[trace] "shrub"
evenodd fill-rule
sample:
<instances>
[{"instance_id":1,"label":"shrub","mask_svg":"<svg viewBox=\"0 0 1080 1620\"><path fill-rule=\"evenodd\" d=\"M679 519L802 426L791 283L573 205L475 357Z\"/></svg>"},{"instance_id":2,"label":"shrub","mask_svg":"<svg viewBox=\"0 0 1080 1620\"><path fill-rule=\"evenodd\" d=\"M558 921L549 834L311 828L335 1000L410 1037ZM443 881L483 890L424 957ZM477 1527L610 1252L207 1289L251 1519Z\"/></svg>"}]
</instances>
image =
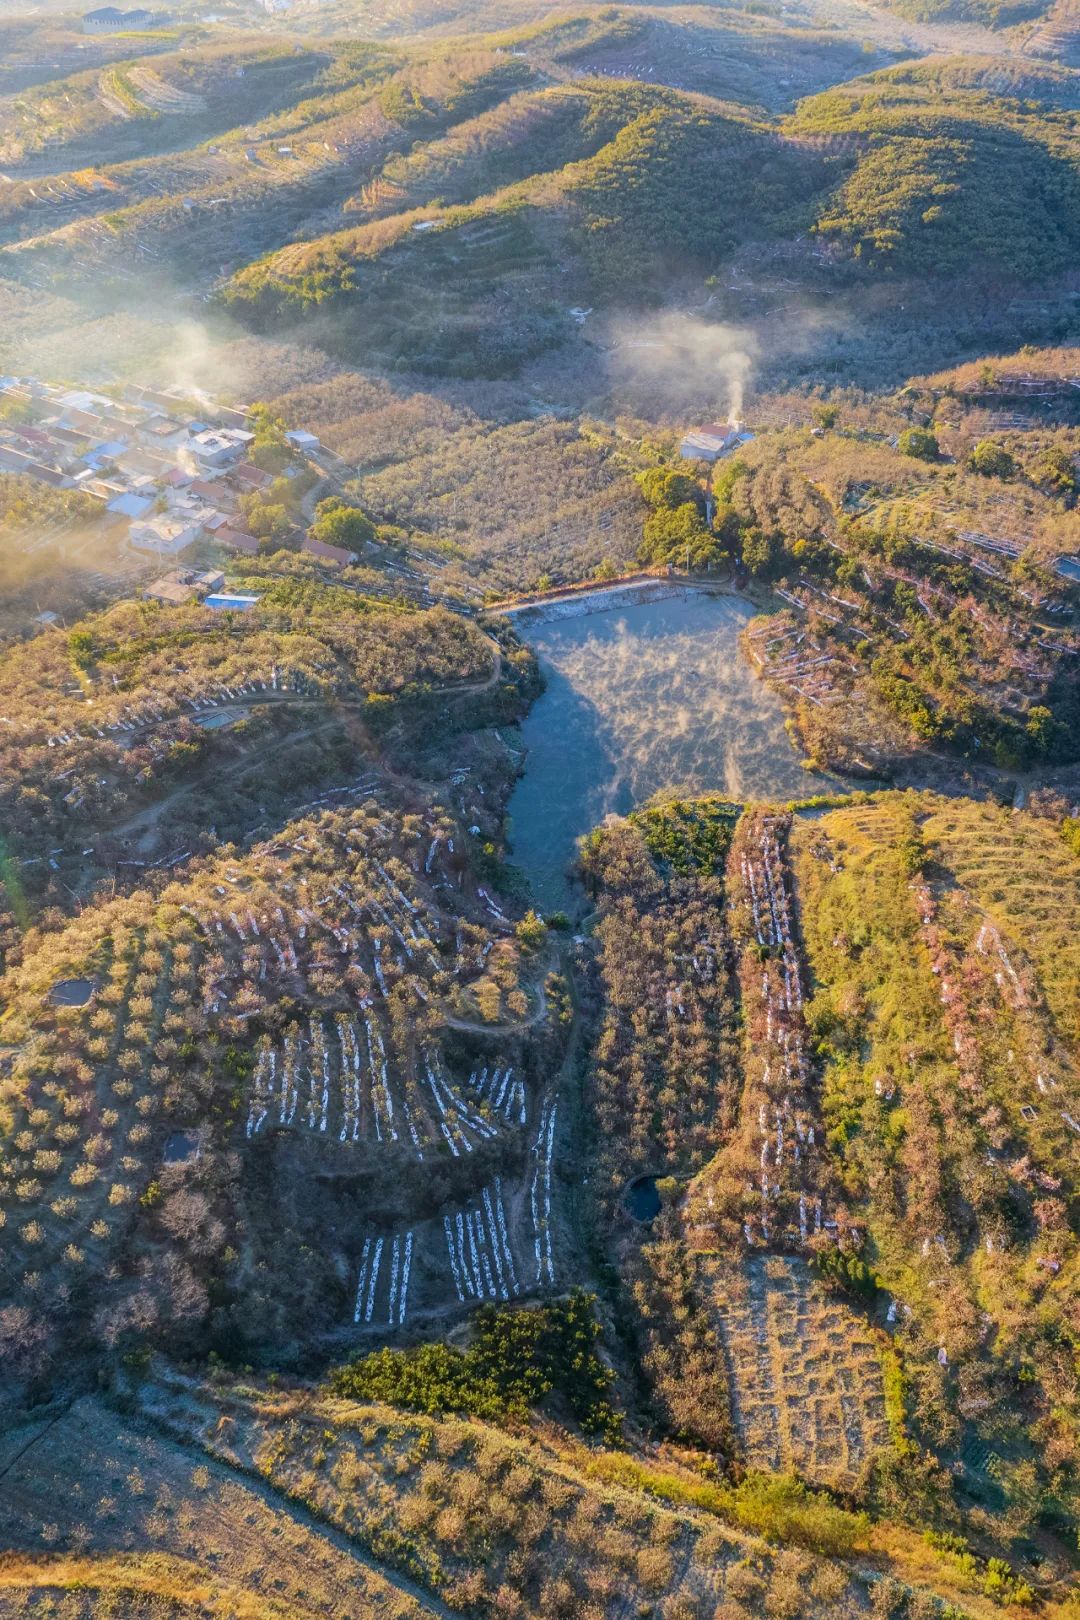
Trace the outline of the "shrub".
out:
<instances>
[{"instance_id":1,"label":"shrub","mask_svg":"<svg viewBox=\"0 0 1080 1620\"><path fill-rule=\"evenodd\" d=\"M1005 480L1013 478L1017 471L1017 464L1010 452L988 440L982 440L975 446L968 459L968 465L972 471L987 477L995 477Z\"/></svg>"},{"instance_id":2,"label":"shrub","mask_svg":"<svg viewBox=\"0 0 1080 1620\"><path fill-rule=\"evenodd\" d=\"M701 491L695 480L688 474L664 467L648 469L636 475L635 481L649 505L655 508L664 508L673 511L687 503L700 505Z\"/></svg>"},{"instance_id":3,"label":"shrub","mask_svg":"<svg viewBox=\"0 0 1080 1620\"><path fill-rule=\"evenodd\" d=\"M682 875L698 872L722 873L740 810L739 806L720 799L703 797L692 800L659 801L633 813L629 819L641 833L650 855L659 863Z\"/></svg>"},{"instance_id":4,"label":"shrub","mask_svg":"<svg viewBox=\"0 0 1080 1620\"><path fill-rule=\"evenodd\" d=\"M925 461L932 462L939 459L940 449L936 435L928 429L914 427L902 431L898 439L898 448L902 454Z\"/></svg>"},{"instance_id":5,"label":"shrub","mask_svg":"<svg viewBox=\"0 0 1080 1620\"><path fill-rule=\"evenodd\" d=\"M1052 445L1041 451L1032 464L1030 471L1032 480L1050 493L1068 499L1075 496L1080 487L1075 460L1069 452L1060 446Z\"/></svg>"},{"instance_id":6,"label":"shrub","mask_svg":"<svg viewBox=\"0 0 1080 1620\"><path fill-rule=\"evenodd\" d=\"M516 927L516 937L525 952L534 952L542 946L547 934L547 926L544 921L534 910L530 909Z\"/></svg>"},{"instance_id":7,"label":"shrub","mask_svg":"<svg viewBox=\"0 0 1080 1620\"><path fill-rule=\"evenodd\" d=\"M316 518L310 529L311 538L319 542L348 549L354 549L376 538L375 524L360 509L332 496L320 502L316 509Z\"/></svg>"},{"instance_id":8,"label":"shrub","mask_svg":"<svg viewBox=\"0 0 1080 1620\"><path fill-rule=\"evenodd\" d=\"M639 555L642 561L649 564L668 564L694 568L708 567L719 559L722 549L718 537L709 530L695 502L687 501L675 507L665 505L657 506L646 520Z\"/></svg>"},{"instance_id":9,"label":"shrub","mask_svg":"<svg viewBox=\"0 0 1080 1620\"><path fill-rule=\"evenodd\" d=\"M436 1342L408 1351L381 1349L331 1373L330 1386L335 1395L358 1400L376 1400L432 1415L459 1411L492 1421L524 1417L550 1393L560 1394L585 1432L616 1440L621 1425L608 1397L614 1377L595 1352L600 1329L593 1314L594 1297L578 1289L567 1299L539 1309L509 1309L486 1305L475 1314L473 1343L464 1352Z\"/></svg>"},{"instance_id":10,"label":"shrub","mask_svg":"<svg viewBox=\"0 0 1080 1620\"><path fill-rule=\"evenodd\" d=\"M792 1474L778 1475L749 1472L736 1487L686 1478L649 1466L629 1457L605 1455L589 1463L588 1472L610 1482L645 1491L664 1500L710 1512L742 1528L774 1540L803 1546L826 1556L848 1556L865 1537L870 1524L866 1514L850 1512L838 1506L827 1492L813 1490Z\"/></svg>"}]
</instances>

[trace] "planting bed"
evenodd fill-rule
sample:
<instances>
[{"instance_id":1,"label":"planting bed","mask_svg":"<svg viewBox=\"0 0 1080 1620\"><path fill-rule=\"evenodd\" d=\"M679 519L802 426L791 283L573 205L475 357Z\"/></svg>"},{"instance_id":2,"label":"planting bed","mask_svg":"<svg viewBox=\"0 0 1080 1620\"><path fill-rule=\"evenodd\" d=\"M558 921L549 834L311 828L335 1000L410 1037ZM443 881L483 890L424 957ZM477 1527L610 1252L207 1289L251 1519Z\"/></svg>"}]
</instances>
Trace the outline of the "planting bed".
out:
<instances>
[{"instance_id":1,"label":"planting bed","mask_svg":"<svg viewBox=\"0 0 1080 1620\"><path fill-rule=\"evenodd\" d=\"M735 1272L715 1260L700 1258L696 1276L723 1343L730 1374L732 1416L750 1466L776 1471L794 1469L812 1482L852 1488L876 1452L889 1444L880 1368L873 1333L852 1309L828 1295L803 1259L754 1256Z\"/></svg>"}]
</instances>

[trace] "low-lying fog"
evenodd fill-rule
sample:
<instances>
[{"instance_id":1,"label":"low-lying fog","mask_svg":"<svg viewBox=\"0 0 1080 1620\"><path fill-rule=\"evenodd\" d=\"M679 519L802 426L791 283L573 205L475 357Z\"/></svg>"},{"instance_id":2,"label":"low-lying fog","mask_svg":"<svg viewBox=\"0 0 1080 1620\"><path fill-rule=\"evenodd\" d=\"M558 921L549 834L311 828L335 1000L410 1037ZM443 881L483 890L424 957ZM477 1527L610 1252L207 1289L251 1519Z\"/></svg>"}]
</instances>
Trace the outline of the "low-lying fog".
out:
<instances>
[{"instance_id":1,"label":"low-lying fog","mask_svg":"<svg viewBox=\"0 0 1080 1620\"><path fill-rule=\"evenodd\" d=\"M521 728L530 754L511 802L511 859L526 871L541 909L567 907L573 898L565 877L578 838L610 813L624 814L662 788L685 787L692 792L717 791L736 799L803 796L821 782L803 771L786 733L781 703L755 676L737 648L737 636L756 610L738 598L693 594L572 619L521 627L523 636L537 649L549 684Z\"/></svg>"}]
</instances>

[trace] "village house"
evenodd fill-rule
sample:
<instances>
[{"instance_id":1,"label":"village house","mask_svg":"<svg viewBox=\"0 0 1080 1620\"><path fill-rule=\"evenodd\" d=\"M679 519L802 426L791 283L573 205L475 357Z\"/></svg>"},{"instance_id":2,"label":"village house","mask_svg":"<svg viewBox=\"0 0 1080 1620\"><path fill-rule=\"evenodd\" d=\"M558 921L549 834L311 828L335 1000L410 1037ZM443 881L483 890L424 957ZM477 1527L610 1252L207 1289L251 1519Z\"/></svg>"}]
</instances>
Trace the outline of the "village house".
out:
<instances>
[{"instance_id":1,"label":"village house","mask_svg":"<svg viewBox=\"0 0 1080 1620\"><path fill-rule=\"evenodd\" d=\"M302 453L307 454L320 449L320 441L317 436L305 430L286 431L286 438L293 447Z\"/></svg>"},{"instance_id":2,"label":"village house","mask_svg":"<svg viewBox=\"0 0 1080 1620\"><path fill-rule=\"evenodd\" d=\"M315 540L309 535L304 538L302 550L308 554L333 563L337 566L343 566L357 562L356 554L346 549Z\"/></svg>"},{"instance_id":3,"label":"village house","mask_svg":"<svg viewBox=\"0 0 1080 1620\"><path fill-rule=\"evenodd\" d=\"M24 424L11 424L6 430L7 434L12 435L25 444L39 450L47 448L50 442L48 433L44 429Z\"/></svg>"},{"instance_id":4,"label":"village house","mask_svg":"<svg viewBox=\"0 0 1080 1620\"><path fill-rule=\"evenodd\" d=\"M711 464L752 439L754 435L742 431L738 425L716 423L689 431L680 444L680 455L682 459L704 461Z\"/></svg>"},{"instance_id":5,"label":"village house","mask_svg":"<svg viewBox=\"0 0 1080 1620\"><path fill-rule=\"evenodd\" d=\"M237 500L236 493L222 480L209 480L198 478L191 481L187 486L188 493L222 510L234 510Z\"/></svg>"},{"instance_id":6,"label":"village house","mask_svg":"<svg viewBox=\"0 0 1080 1620\"><path fill-rule=\"evenodd\" d=\"M230 470L230 477L241 493L264 490L273 483L273 475L249 462L241 462Z\"/></svg>"},{"instance_id":7,"label":"village house","mask_svg":"<svg viewBox=\"0 0 1080 1620\"><path fill-rule=\"evenodd\" d=\"M136 436L142 444L162 452L176 450L185 445L189 437L189 430L185 425L170 417L159 415L148 418L136 428Z\"/></svg>"},{"instance_id":8,"label":"village house","mask_svg":"<svg viewBox=\"0 0 1080 1620\"><path fill-rule=\"evenodd\" d=\"M48 435L49 449L59 458L67 457L71 461L79 459L87 451L88 443L87 436L55 423L46 422L41 425Z\"/></svg>"},{"instance_id":9,"label":"village house","mask_svg":"<svg viewBox=\"0 0 1080 1620\"><path fill-rule=\"evenodd\" d=\"M115 463L117 457L123 454L127 448L125 441L121 440L112 440L97 444L93 449L85 454L82 459L87 468L97 472Z\"/></svg>"},{"instance_id":10,"label":"village house","mask_svg":"<svg viewBox=\"0 0 1080 1620\"><path fill-rule=\"evenodd\" d=\"M129 531L129 542L134 548L164 556L176 556L198 539L201 532L201 523L171 514L159 514L144 521L133 522Z\"/></svg>"},{"instance_id":11,"label":"village house","mask_svg":"<svg viewBox=\"0 0 1080 1620\"><path fill-rule=\"evenodd\" d=\"M122 417L107 411L93 411L74 408L66 409L58 419L58 425L76 432L92 441L118 440L126 445L132 437L133 424Z\"/></svg>"},{"instance_id":12,"label":"village house","mask_svg":"<svg viewBox=\"0 0 1080 1620\"><path fill-rule=\"evenodd\" d=\"M74 478L55 467L38 460L29 450L23 450L9 444L0 444L0 470L25 474L58 488L74 488Z\"/></svg>"},{"instance_id":13,"label":"village house","mask_svg":"<svg viewBox=\"0 0 1080 1620\"><path fill-rule=\"evenodd\" d=\"M184 416L190 407L190 402L177 390L158 390L136 384L126 384L123 390L124 408L169 416Z\"/></svg>"},{"instance_id":14,"label":"village house","mask_svg":"<svg viewBox=\"0 0 1080 1620\"><path fill-rule=\"evenodd\" d=\"M225 574L219 570L197 573L188 569L175 569L157 579L145 588L145 596L151 599L175 605L201 599L208 594L219 589L224 584Z\"/></svg>"},{"instance_id":15,"label":"village house","mask_svg":"<svg viewBox=\"0 0 1080 1620\"><path fill-rule=\"evenodd\" d=\"M153 510L155 502L152 496L129 490L115 496L106 503L106 512L135 521L140 520Z\"/></svg>"},{"instance_id":16,"label":"village house","mask_svg":"<svg viewBox=\"0 0 1080 1620\"><path fill-rule=\"evenodd\" d=\"M215 470L227 468L240 459L254 439L254 435L243 430L232 428L219 429L206 429L191 436L187 446L187 452L201 470Z\"/></svg>"},{"instance_id":17,"label":"village house","mask_svg":"<svg viewBox=\"0 0 1080 1620\"><path fill-rule=\"evenodd\" d=\"M120 410L116 402L107 396L86 389L73 389L60 392L50 391L51 397L62 412L79 411L95 414Z\"/></svg>"},{"instance_id":18,"label":"village house","mask_svg":"<svg viewBox=\"0 0 1080 1620\"><path fill-rule=\"evenodd\" d=\"M139 447L135 447L115 459L118 470L131 480L146 477L165 484L175 464L170 458L156 455Z\"/></svg>"},{"instance_id":19,"label":"village house","mask_svg":"<svg viewBox=\"0 0 1080 1620\"><path fill-rule=\"evenodd\" d=\"M253 535L246 531L228 525L224 525L216 531L214 538L216 543L238 552L249 555L256 555L259 549L259 540Z\"/></svg>"}]
</instances>

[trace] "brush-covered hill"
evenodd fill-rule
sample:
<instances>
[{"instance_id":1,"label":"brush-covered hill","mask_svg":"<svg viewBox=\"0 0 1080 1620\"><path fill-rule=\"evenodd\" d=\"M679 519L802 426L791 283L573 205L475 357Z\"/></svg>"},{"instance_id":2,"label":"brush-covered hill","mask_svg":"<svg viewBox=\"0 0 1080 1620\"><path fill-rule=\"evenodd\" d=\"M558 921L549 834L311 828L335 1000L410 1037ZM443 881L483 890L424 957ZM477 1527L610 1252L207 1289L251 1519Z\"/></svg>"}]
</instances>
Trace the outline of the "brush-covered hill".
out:
<instances>
[{"instance_id":1,"label":"brush-covered hill","mask_svg":"<svg viewBox=\"0 0 1080 1620\"><path fill-rule=\"evenodd\" d=\"M10 274L36 285L58 285L74 276L84 296L98 304L146 282L193 291L234 265L289 240L318 230L348 200L360 177L373 171L391 154L475 114L533 79L529 66L484 49L446 52L414 64L363 44L318 58L286 109L229 129L218 138L176 143L166 156L149 143L149 154L125 162L53 174L47 185L19 179L5 191L1 227L10 244L5 257Z\"/></svg>"},{"instance_id":2,"label":"brush-covered hill","mask_svg":"<svg viewBox=\"0 0 1080 1620\"><path fill-rule=\"evenodd\" d=\"M908 795L885 797L794 824L791 843L812 991L805 1014L820 1064L825 1139L852 1218L866 1227L866 1256L881 1286L901 1302L896 1315L909 1371L909 1402L922 1433L954 1462L963 1490L976 1502L1050 1523L1075 1511L1077 1406L1070 1366L1076 1351L1078 1283L1075 1220L1078 1120L1078 1014L1072 921L1080 874L1059 803L1041 817L963 801Z\"/></svg>"},{"instance_id":3,"label":"brush-covered hill","mask_svg":"<svg viewBox=\"0 0 1080 1620\"><path fill-rule=\"evenodd\" d=\"M1064 298L1058 282L1076 250L1075 75L1029 56L940 58L859 75L889 57L888 44L865 46L846 27L823 33L810 16L780 20L750 13L614 8L555 14L500 33L390 43L320 40L291 47L266 34L195 46L54 80L0 106L0 129L13 161L0 201L0 272L18 287L76 298L98 313L146 299L215 301L233 319L343 351L354 363L470 378L507 376L572 339L585 311L634 307L719 287L757 289L762 312L796 296L803 305L870 297L885 272L904 282L906 300L947 282L968 319L986 309L982 288L1045 289L1050 316Z\"/></svg>"},{"instance_id":4,"label":"brush-covered hill","mask_svg":"<svg viewBox=\"0 0 1080 1620\"><path fill-rule=\"evenodd\" d=\"M13 648L0 660L4 801L0 927L4 950L19 952L27 929L116 884L159 880L194 853L207 853L301 804L335 801L397 769L447 771L441 750L458 746L464 764L495 790L490 813L478 792L470 822L494 831L500 771L471 737L478 727L513 717L533 684L534 663L502 625L493 636L456 611L370 597L360 590L287 571L288 557L278 556L279 572L234 573L233 587L259 598L245 615L222 615L210 608L127 601L76 622L72 629Z\"/></svg>"},{"instance_id":5,"label":"brush-covered hill","mask_svg":"<svg viewBox=\"0 0 1080 1620\"><path fill-rule=\"evenodd\" d=\"M193 48L171 48L91 68L0 99L0 160L6 168L24 165L49 173L59 169L91 168L154 151L185 146L233 128L247 118L259 118L318 89L332 58L329 53L294 48L289 44L238 40L226 45L209 43Z\"/></svg>"},{"instance_id":6,"label":"brush-covered hill","mask_svg":"<svg viewBox=\"0 0 1080 1620\"><path fill-rule=\"evenodd\" d=\"M1070 76L1006 70L986 61L954 61L886 70L808 99L779 127L677 91L580 82L526 92L444 138L393 158L347 206L370 222L290 246L235 273L222 296L240 319L285 325L329 319L347 332L353 310L365 312L355 351L378 364L405 363L471 375L506 371L567 335L567 308L648 302L694 280L776 260L805 297L859 288L886 272L917 288L969 276L974 284L1043 285L1062 274L1076 252L1080 194Z\"/></svg>"},{"instance_id":7,"label":"brush-covered hill","mask_svg":"<svg viewBox=\"0 0 1080 1620\"><path fill-rule=\"evenodd\" d=\"M817 234L866 264L934 278L968 272L1036 282L1061 273L1076 255L1080 179L1075 112L980 88L953 72L922 64L884 71L805 101L786 128L792 136L818 140L848 154L849 172L818 209Z\"/></svg>"},{"instance_id":8,"label":"brush-covered hill","mask_svg":"<svg viewBox=\"0 0 1080 1620\"><path fill-rule=\"evenodd\" d=\"M1080 712L1076 706L1078 513L1076 351L1033 351L914 380L874 415L864 404L817 406L818 426L766 429L714 478L724 538L712 538L715 556L735 555L750 575L773 586L779 608L754 621L743 642L756 667L791 703L807 756L847 769L903 772L943 747L990 776L1072 768L1080 748ZM663 510L647 520L644 557L666 560Z\"/></svg>"},{"instance_id":9,"label":"brush-covered hill","mask_svg":"<svg viewBox=\"0 0 1080 1620\"><path fill-rule=\"evenodd\" d=\"M7 980L6 1037L37 1031L16 1058L19 1243L42 1255L68 1235L64 1272L95 1279L87 1294L44 1273L6 1313L8 1364L53 1397L91 1340L108 1395L55 1403L12 1435L0 1496L8 1548L0 1591L190 1592L193 1559L212 1563L217 1599L267 1591L267 1554L233 1523L273 1537L276 1594L307 1574L293 1613L331 1613L346 1579L393 1614L616 1616L635 1600L695 1620L783 1611L794 1620L864 1616L988 1620L1003 1609L1067 1620L1077 1488L1075 1154L1078 1018L1073 940L1080 887L1074 828L1048 800L1035 815L927 793L850 798L811 814L668 797L596 831L584 855L596 902L589 1085L580 1100L546 1086L551 1050L523 1056L528 1109L539 1086L540 1131L516 1193L514 1131L457 1079L444 980L405 952L426 940L466 975L501 927L470 880L444 898L440 876L456 863L446 831L428 823L385 802L306 819L244 857L211 864L149 905L138 893L72 925ZM223 1356L289 1368L301 1300L304 1330L349 1359L321 1377L198 1376L152 1357L163 1335L174 1354L212 1332ZM601 1300L551 1291L546 1255L562 1275L584 1185L593 1188L588 1228L603 1280ZM630 1220L625 1180L664 1157L658 1214ZM410 984L426 991L413 1012L430 1040L420 1071L393 1015ZM538 1228L539 1301L525 1269L555 1141L555 1194ZM374 1125L389 1118L420 1129L421 1169ZM93 989L84 1007L58 1005L53 975L79 971ZM167 1130L197 1136L200 1149L152 1169ZM344 968L319 949L315 917L349 937ZM164 1048L148 1089L128 1056L153 1039ZM42 1185L72 1158L74 1192L46 1204ZM108 1109L57 1108L60 1097L89 1096L88 1069ZM64 1322L64 1367L53 1364L48 1329ZM365 1024L376 1029L374 1064L352 1043ZM486 1193L459 1192L496 1161ZM132 1487L121 1499L104 1486L119 1471Z\"/></svg>"},{"instance_id":10,"label":"brush-covered hill","mask_svg":"<svg viewBox=\"0 0 1080 1620\"><path fill-rule=\"evenodd\" d=\"M541 166L550 141L556 166L461 207L412 209L278 253L234 276L223 296L229 310L249 321L295 322L300 317L329 315L346 334L355 316L357 345L368 357L472 374L504 371L565 334L573 301L645 299L674 277L716 265L738 242L769 237L798 224L800 200L820 169L819 159L777 139L771 130L732 109L665 90L597 84L531 101L529 111L552 110L546 118L537 117ZM391 170L390 183L421 184L425 175L443 174L438 153ZM498 131L503 161L512 161L516 137L512 120ZM567 137L592 153L565 162Z\"/></svg>"},{"instance_id":11,"label":"brush-covered hill","mask_svg":"<svg viewBox=\"0 0 1080 1620\"><path fill-rule=\"evenodd\" d=\"M773 1545L754 1532L752 1492L744 1493L745 1530L707 1505L721 1494L691 1471L669 1462L637 1476L625 1454L579 1444L547 1425L547 1435L506 1432L486 1422L403 1413L386 1404L225 1383L204 1393L181 1375L162 1368L128 1396L126 1418L92 1398L79 1403L42 1435L31 1428L16 1431L22 1451L0 1484L0 1508L12 1552L0 1570L0 1601L9 1615L44 1614L54 1596L74 1620L117 1608L125 1615L241 1615L330 1619L343 1613L379 1614L398 1620L498 1615L508 1620L560 1620L571 1615L616 1616L629 1589L654 1611L708 1620L719 1611L732 1620L759 1614L766 1597L794 1619L854 1620L867 1602L866 1582L800 1545ZM57 1484L74 1476L100 1504L79 1550L72 1548L77 1498ZM854 1516L818 1509L820 1527L847 1527ZM117 1499L107 1482L117 1472L141 1486ZM53 1527L53 1547L41 1553L40 1518Z\"/></svg>"},{"instance_id":12,"label":"brush-covered hill","mask_svg":"<svg viewBox=\"0 0 1080 1620\"><path fill-rule=\"evenodd\" d=\"M751 1469L791 1469L868 1507L873 1523L906 1521L965 1579L964 1613L977 1589L1011 1602L1017 1561L1064 1577L1078 1497L1076 1154L1079 1014L1071 943L1080 875L1068 806L1048 795L1034 814L923 793L863 795L835 805L746 808L670 794L595 831L584 849L586 876L597 903L595 968L600 1009L589 1077L591 1175L609 1255L621 1278L618 1310L636 1321L636 1349L660 1420L684 1440ZM651 1213L634 1205L635 1179L664 1167ZM1048 1586L1018 1601L1054 1602Z\"/></svg>"},{"instance_id":13,"label":"brush-covered hill","mask_svg":"<svg viewBox=\"0 0 1080 1620\"><path fill-rule=\"evenodd\" d=\"M469 1300L525 1298L561 1276L563 1243L552 1218L550 1146L542 1205L529 1195L529 1150L543 1132L560 1029L545 1023L545 951L522 944L472 862L473 843L459 820L466 786L440 804L369 769L364 784L238 850L187 864L164 884L88 905L67 927L36 934L2 984L4 1321L29 1319L23 1346L4 1333L11 1377L70 1376L77 1358L92 1366L138 1340L286 1366L314 1342L393 1337L415 1321L459 1317Z\"/></svg>"}]
</instances>

